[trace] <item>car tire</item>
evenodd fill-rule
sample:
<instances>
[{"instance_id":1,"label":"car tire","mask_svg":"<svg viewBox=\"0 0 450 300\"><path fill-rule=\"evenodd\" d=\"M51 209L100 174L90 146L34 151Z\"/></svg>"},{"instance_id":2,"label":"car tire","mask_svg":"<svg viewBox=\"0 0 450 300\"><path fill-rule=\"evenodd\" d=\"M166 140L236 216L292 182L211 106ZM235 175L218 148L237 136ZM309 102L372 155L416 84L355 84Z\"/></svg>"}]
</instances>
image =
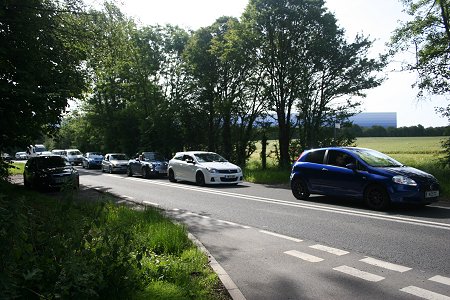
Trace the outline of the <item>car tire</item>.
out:
<instances>
[{"instance_id":1,"label":"car tire","mask_svg":"<svg viewBox=\"0 0 450 300\"><path fill-rule=\"evenodd\" d=\"M142 170L142 177L146 179L148 179L150 177L150 173L148 167L144 167Z\"/></svg>"},{"instance_id":2,"label":"car tire","mask_svg":"<svg viewBox=\"0 0 450 300\"><path fill-rule=\"evenodd\" d=\"M386 189L381 186L377 185L371 185L366 188L364 195L364 199L366 204L370 209L377 210L385 210L389 207L390 203L389 195L388 194L386 190Z\"/></svg>"},{"instance_id":3,"label":"car tire","mask_svg":"<svg viewBox=\"0 0 450 300\"><path fill-rule=\"evenodd\" d=\"M171 169L169 169L168 176L169 181L172 182L177 182L176 178L175 180L175 175L173 170Z\"/></svg>"},{"instance_id":4,"label":"car tire","mask_svg":"<svg viewBox=\"0 0 450 300\"><path fill-rule=\"evenodd\" d=\"M199 186L205 186L205 179L204 175L200 170L198 173L197 171L196 178L196 184Z\"/></svg>"},{"instance_id":5,"label":"car tire","mask_svg":"<svg viewBox=\"0 0 450 300\"><path fill-rule=\"evenodd\" d=\"M310 194L310 193L306 184L304 180L300 178L294 178L291 183L291 189L292 193L296 199L302 200L306 200L309 198Z\"/></svg>"},{"instance_id":6,"label":"car tire","mask_svg":"<svg viewBox=\"0 0 450 300\"><path fill-rule=\"evenodd\" d=\"M127 170L127 175L128 177L132 177L133 175L133 173L131 167L128 167Z\"/></svg>"},{"instance_id":7,"label":"car tire","mask_svg":"<svg viewBox=\"0 0 450 300\"><path fill-rule=\"evenodd\" d=\"M112 168L110 165L108 171L111 175L113 172Z\"/></svg>"}]
</instances>

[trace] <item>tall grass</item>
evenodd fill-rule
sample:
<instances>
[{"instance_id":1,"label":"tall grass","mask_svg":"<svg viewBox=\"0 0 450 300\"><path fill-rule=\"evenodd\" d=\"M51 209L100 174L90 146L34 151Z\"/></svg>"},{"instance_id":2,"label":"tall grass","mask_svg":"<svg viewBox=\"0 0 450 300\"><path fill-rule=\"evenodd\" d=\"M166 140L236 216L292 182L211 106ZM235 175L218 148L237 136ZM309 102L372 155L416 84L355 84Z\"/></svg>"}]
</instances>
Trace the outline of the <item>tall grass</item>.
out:
<instances>
[{"instance_id":1,"label":"tall grass","mask_svg":"<svg viewBox=\"0 0 450 300\"><path fill-rule=\"evenodd\" d=\"M143 211L132 210L128 207L116 205L103 198L88 202L61 194L55 198L48 195L25 190L21 187L1 182L0 187L0 275L0 298L58 298L87 299L91 298L114 299L225 299L225 295L216 292L219 282L217 275L209 268L207 257L188 239L185 227L174 224L157 210L149 208Z\"/></svg>"}]
</instances>

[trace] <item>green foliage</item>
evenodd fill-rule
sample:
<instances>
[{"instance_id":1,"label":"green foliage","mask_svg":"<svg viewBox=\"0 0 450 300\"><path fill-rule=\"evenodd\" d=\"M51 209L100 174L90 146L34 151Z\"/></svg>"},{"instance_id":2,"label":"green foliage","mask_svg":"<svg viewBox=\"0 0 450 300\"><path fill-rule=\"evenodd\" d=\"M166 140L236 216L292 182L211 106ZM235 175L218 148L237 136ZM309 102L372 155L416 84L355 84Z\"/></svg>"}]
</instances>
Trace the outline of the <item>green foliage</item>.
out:
<instances>
[{"instance_id":1,"label":"green foliage","mask_svg":"<svg viewBox=\"0 0 450 300\"><path fill-rule=\"evenodd\" d=\"M416 52L416 60L411 63L406 63L405 69L415 71L419 74L417 84L420 91L419 96L422 96L424 91L428 91L432 94L439 94L448 96L450 88L450 75L448 68L450 57L450 4L448 0L403 0L406 11L413 19L407 22L402 23L391 38L391 48L393 53L400 51L407 51L413 47Z\"/></svg>"},{"instance_id":2,"label":"green foliage","mask_svg":"<svg viewBox=\"0 0 450 300\"><path fill-rule=\"evenodd\" d=\"M335 100L343 96L363 96L362 91L379 85L381 81L373 74L384 66L383 60L368 59L367 54L372 42L358 35L353 43L347 43L344 38L344 31L337 27L334 15L326 11L323 1L309 1L299 0L293 1L251 0L243 16L243 22L256 40L253 52L258 54L256 58L264 73L265 92L269 103L269 110L275 111L279 129L280 165L289 166L289 147L293 126L300 125L302 147L318 146L326 132L319 133L329 124L333 124L336 120L344 120L354 112L359 103L348 100L341 103ZM291 115L298 108L299 120L293 120Z\"/></svg>"},{"instance_id":3,"label":"green foliage","mask_svg":"<svg viewBox=\"0 0 450 300\"><path fill-rule=\"evenodd\" d=\"M61 2L57 4L51 1L31 0L6 1L0 5L0 99L0 150L11 147L28 145L44 134L54 133L61 118L62 113L68 105L68 99L81 97L84 86L83 73L79 65L84 56L79 47L75 47L79 41L71 21L71 12L79 11L77 7Z\"/></svg>"},{"instance_id":4,"label":"green foliage","mask_svg":"<svg viewBox=\"0 0 450 300\"><path fill-rule=\"evenodd\" d=\"M187 236L185 228L173 224L156 210L150 209L140 212L106 202L90 203L75 199L69 194L56 199L28 191L24 192L21 187L1 183L0 208L0 280L1 298L77 298L88 299L93 298L126 299L144 297L148 295L162 295L166 292L176 295L176 299L212 299L216 297L213 291L219 280L209 268L207 258L195 248Z\"/></svg>"}]
</instances>

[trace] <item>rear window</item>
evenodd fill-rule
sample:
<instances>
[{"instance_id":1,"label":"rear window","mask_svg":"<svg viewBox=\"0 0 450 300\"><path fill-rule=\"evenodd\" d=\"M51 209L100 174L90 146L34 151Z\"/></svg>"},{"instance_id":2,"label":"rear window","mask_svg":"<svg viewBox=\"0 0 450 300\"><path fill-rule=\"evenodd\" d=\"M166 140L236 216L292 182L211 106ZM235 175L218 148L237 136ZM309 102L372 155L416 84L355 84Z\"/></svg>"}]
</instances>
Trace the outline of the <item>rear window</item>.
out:
<instances>
[{"instance_id":1,"label":"rear window","mask_svg":"<svg viewBox=\"0 0 450 300\"><path fill-rule=\"evenodd\" d=\"M325 153L325 150L319 150L315 151L308 152L305 158L305 162L323 164L324 157Z\"/></svg>"},{"instance_id":2,"label":"rear window","mask_svg":"<svg viewBox=\"0 0 450 300\"><path fill-rule=\"evenodd\" d=\"M58 156L51 156L49 157L45 157L37 160L37 165L39 169L48 168L55 168L67 166L65 161L62 157Z\"/></svg>"}]
</instances>

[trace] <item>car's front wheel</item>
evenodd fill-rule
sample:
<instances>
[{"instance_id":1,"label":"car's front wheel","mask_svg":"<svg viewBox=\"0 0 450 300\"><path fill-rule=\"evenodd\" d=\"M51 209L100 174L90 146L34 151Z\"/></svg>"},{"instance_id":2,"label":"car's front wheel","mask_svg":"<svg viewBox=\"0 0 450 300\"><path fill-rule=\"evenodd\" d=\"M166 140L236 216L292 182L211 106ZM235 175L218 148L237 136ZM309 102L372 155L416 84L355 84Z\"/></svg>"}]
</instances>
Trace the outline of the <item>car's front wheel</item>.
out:
<instances>
[{"instance_id":1,"label":"car's front wheel","mask_svg":"<svg viewBox=\"0 0 450 300\"><path fill-rule=\"evenodd\" d=\"M127 176L129 177L133 176L133 173L131 167L129 167L131 166L127 167Z\"/></svg>"},{"instance_id":2,"label":"car's front wheel","mask_svg":"<svg viewBox=\"0 0 450 300\"><path fill-rule=\"evenodd\" d=\"M142 170L142 174L143 178L144 178L146 179L150 177L150 173L148 167L144 167Z\"/></svg>"},{"instance_id":3,"label":"car's front wheel","mask_svg":"<svg viewBox=\"0 0 450 300\"><path fill-rule=\"evenodd\" d=\"M309 198L310 194L307 186L304 180L300 178L294 178L291 184L291 190L295 198L301 200L305 200Z\"/></svg>"},{"instance_id":4,"label":"car's front wheel","mask_svg":"<svg viewBox=\"0 0 450 300\"><path fill-rule=\"evenodd\" d=\"M169 181L172 182L176 182L177 180L175 179L175 175L173 170L171 169L169 169L168 176Z\"/></svg>"},{"instance_id":5,"label":"car's front wheel","mask_svg":"<svg viewBox=\"0 0 450 300\"><path fill-rule=\"evenodd\" d=\"M364 194L364 200L368 207L374 210L384 210L388 208L390 203L389 195L388 194L386 190L382 186L376 185L372 185L368 186Z\"/></svg>"},{"instance_id":6,"label":"car's front wheel","mask_svg":"<svg viewBox=\"0 0 450 300\"><path fill-rule=\"evenodd\" d=\"M201 172L197 172L196 177L196 184L199 186L205 186L205 178L203 173Z\"/></svg>"},{"instance_id":7,"label":"car's front wheel","mask_svg":"<svg viewBox=\"0 0 450 300\"><path fill-rule=\"evenodd\" d=\"M111 175L113 172L112 168L110 165L108 170Z\"/></svg>"}]
</instances>

